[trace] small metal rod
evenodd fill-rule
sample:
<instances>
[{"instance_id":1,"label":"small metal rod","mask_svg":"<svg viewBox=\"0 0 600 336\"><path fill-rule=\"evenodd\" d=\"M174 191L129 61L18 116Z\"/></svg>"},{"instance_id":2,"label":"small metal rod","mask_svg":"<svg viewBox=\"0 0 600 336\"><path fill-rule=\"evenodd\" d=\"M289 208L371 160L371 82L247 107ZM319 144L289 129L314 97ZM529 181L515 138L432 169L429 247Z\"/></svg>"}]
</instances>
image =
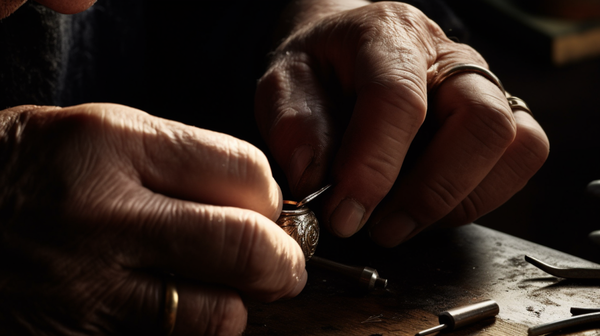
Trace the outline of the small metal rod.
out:
<instances>
[{"instance_id":1,"label":"small metal rod","mask_svg":"<svg viewBox=\"0 0 600 336\"><path fill-rule=\"evenodd\" d=\"M600 312L595 312L597 313L592 313L580 315L575 316L535 326L528 329L528 336L536 336L545 334L549 333L570 327L583 325L584 324L600 321Z\"/></svg>"},{"instance_id":2,"label":"small metal rod","mask_svg":"<svg viewBox=\"0 0 600 336\"><path fill-rule=\"evenodd\" d=\"M310 265L334 272L341 275L358 282L360 286L369 291L378 288L385 288L387 285L387 279L379 277L377 270L369 267L358 267L346 265L313 255L308 262Z\"/></svg>"},{"instance_id":3,"label":"small metal rod","mask_svg":"<svg viewBox=\"0 0 600 336\"><path fill-rule=\"evenodd\" d=\"M418 332L415 336L423 336L427 335L443 330L447 328L447 325L443 324L441 324L434 327Z\"/></svg>"},{"instance_id":4,"label":"small metal rod","mask_svg":"<svg viewBox=\"0 0 600 336\"><path fill-rule=\"evenodd\" d=\"M533 265L546 272L557 277L569 279L600 279L600 269L592 268L559 268L551 265L529 256L525 256L525 260Z\"/></svg>"}]
</instances>

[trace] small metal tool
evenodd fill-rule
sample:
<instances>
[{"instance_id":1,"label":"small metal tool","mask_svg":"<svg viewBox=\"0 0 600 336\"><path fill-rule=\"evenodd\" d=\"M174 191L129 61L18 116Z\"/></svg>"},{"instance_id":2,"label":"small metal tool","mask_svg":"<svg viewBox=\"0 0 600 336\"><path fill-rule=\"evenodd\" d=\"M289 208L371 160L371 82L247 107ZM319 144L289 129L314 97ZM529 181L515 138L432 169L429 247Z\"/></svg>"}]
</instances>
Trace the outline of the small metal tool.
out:
<instances>
[{"instance_id":1,"label":"small metal tool","mask_svg":"<svg viewBox=\"0 0 600 336\"><path fill-rule=\"evenodd\" d=\"M363 288L369 291L379 288L384 289L387 285L387 279L380 278L376 269L368 267L355 267L346 265L319 257L313 255L311 259L308 262L310 265L335 272L350 279L358 281L359 285Z\"/></svg>"},{"instance_id":2,"label":"small metal tool","mask_svg":"<svg viewBox=\"0 0 600 336\"><path fill-rule=\"evenodd\" d=\"M600 312L600 307L589 308L581 307L572 307L570 310L571 314L574 315L579 315L597 312Z\"/></svg>"},{"instance_id":3,"label":"small metal tool","mask_svg":"<svg viewBox=\"0 0 600 336\"><path fill-rule=\"evenodd\" d=\"M600 198L600 180L594 180L587 185L587 193L593 197L598 198L596 199ZM596 230L592 232L588 236L591 241L597 245L600 245L600 230Z\"/></svg>"},{"instance_id":4,"label":"small metal tool","mask_svg":"<svg viewBox=\"0 0 600 336\"><path fill-rule=\"evenodd\" d=\"M469 325L487 318L491 318L495 316L499 313L499 306L494 300L487 300L481 302L447 310L439 315L439 321L440 325L417 333L415 336L422 336L431 334L445 329L449 330L453 330L464 326Z\"/></svg>"},{"instance_id":5,"label":"small metal tool","mask_svg":"<svg viewBox=\"0 0 600 336\"><path fill-rule=\"evenodd\" d=\"M600 269L594 268L559 268L551 265L529 256L525 256L525 260L533 265L546 272L557 277L569 279L600 279Z\"/></svg>"},{"instance_id":6,"label":"small metal tool","mask_svg":"<svg viewBox=\"0 0 600 336\"><path fill-rule=\"evenodd\" d=\"M573 309L589 309L587 308L572 308L571 311L575 316L547 323L542 324L532 327L528 329L528 336L537 336L550 333L556 331L564 329L570 327L578 326L589 323L596 322L600 322L600 312L595 312L576 315L573 313Z\"/></svg>"}]
</instances>

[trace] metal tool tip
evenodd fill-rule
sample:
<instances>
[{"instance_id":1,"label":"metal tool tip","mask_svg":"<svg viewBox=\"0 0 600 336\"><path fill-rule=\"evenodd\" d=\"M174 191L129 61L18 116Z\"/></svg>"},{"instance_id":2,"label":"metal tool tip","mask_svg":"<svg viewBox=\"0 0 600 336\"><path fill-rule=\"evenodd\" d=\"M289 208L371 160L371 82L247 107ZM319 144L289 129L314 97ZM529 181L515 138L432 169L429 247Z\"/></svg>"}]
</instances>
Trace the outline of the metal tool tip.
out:
<instances>
[{"instance_id":1,"label":"metal tool tip","mask_svg":"<svg viewBox=\"0 0 600 336\"><path fill-rule=\"evenodd\" d=\"M427 335L443 330L447 328L447 325L443 324L441 324L436 326L420 332L414 335L417 336L423 336Z\"/></svg>"},{"instance_id":2,"label":"metal tool tip","mask_svg":"<svg viewBox=\"0 0 600 336\"><path fill-rule=\"evenodd\" d=\"M385 289L387 286L388 280L383 278L377 278L375 282L374 287L377 288Z\"/></svg>"}]
</instances>

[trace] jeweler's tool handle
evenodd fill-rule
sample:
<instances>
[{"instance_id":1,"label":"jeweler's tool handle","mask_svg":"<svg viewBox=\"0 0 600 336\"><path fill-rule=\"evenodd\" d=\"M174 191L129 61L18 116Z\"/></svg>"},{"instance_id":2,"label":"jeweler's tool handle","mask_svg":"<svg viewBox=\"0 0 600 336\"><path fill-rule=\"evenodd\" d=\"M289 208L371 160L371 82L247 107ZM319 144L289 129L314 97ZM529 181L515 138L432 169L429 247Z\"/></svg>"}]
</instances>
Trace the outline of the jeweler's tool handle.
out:
<instances>
[{"instance_id":1,"label":"jeweler's tool handle","mask_svg":"<svg viewBox=\"0 0 600 336\"><path fill-rule=\"evenodd\" d=\"M387 285L387 280L379 277L377 270L369 267L358 267L346 265L313 255L308 262L311 265L334 272L350 279L357 281L364 289L371 290L378 288L385 288Z\"/></svg>"},{"instance_id":2,"label":"jeweler's tool handle","mask_svg":"<svg viewBox=\"0 0 600 336\"><path fill-rule=\"evenodd\" d=\"M499 312L499 306L494 300L487 300L481 302L460 307L451 309L448 310L439 315L439 323L447 325L450 330L462 327L489 318L496 316Z\"/></svg>"}]
</instances>

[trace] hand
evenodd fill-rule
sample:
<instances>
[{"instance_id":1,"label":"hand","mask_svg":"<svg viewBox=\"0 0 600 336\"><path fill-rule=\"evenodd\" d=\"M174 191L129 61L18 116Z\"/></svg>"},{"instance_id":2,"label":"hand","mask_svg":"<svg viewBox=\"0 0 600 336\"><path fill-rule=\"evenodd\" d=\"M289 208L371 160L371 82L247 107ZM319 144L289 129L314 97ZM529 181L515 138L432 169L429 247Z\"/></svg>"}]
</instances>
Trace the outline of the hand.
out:
<instances>
[{"instance_id":1,"label":"hand","mask_svg":"<svg viewBox=\"0 0 600 336\"><path fill-rule=\"evenodd\" d=\"M241 296L269 301L298 294L306 282L303 254L298 245L273 222L281 212L282 198L264 155L253 146L229 136L157 118L128 107L106 104L90 104L65 108L22 106L0 112L0 160L3 170L0 180L0 334L39 334L49 335L80 334L160 334L163 315L165 274L173 274L180 297L174 334L238 334L245 328L246 312Z\"/></svg>"},{"instance_id":2,"label":"hand","mask_svg":"<svg viewBox=\"0 0 600 336\"><path fill-rule=\"evenodd\" d=\"M259 82L256 97L256 116L263 135L276 160L286 172L291 189L300 197L330 181L334 184L324 205L322 222L339 236L346 237L356 233L369 219L371 237L382 246L395 246L434 223L455 225L468 223L499 206L520 190L541 166L548 155L549 143L544 131L531 116L523 112L512 112L502 91L486 78L474 73L457 74L444 81L432 98L427 90L444 70L462 62L488 67L480 55L468 46L450 41L438 26L415 8L403 3L332 0L305 0L306 8L331 8L329 15L309 15L319 10L291 10L299 15L292 23L291 32L275 51L271 65ZM411 146L427 115L434 125L435 131L422 151ZM409 149L419 155L409 168L404 162Z\"/></svg>"}]
</instances>

